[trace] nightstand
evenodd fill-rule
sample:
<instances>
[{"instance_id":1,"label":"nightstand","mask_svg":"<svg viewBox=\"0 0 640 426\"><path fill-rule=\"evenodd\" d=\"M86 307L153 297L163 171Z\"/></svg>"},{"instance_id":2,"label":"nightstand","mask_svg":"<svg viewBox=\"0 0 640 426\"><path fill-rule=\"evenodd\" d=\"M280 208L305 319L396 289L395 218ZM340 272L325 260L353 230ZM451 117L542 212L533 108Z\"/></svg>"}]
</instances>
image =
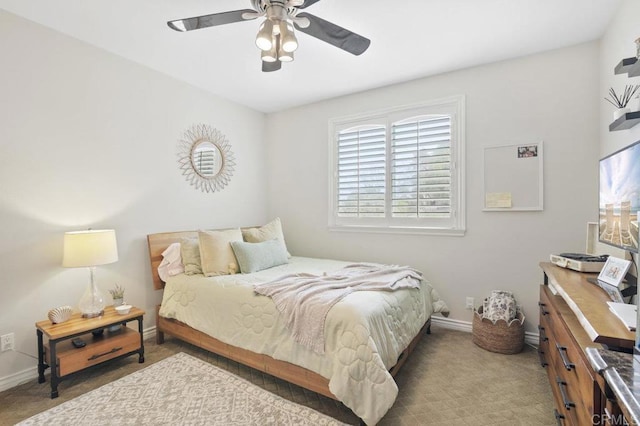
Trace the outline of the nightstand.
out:
<instances>
[{"instance_id":1,"label":"nightstand","mask_svg":"<svg viewBox=\"0 0 640 426\"><path fill-rule=\"evenodd\" d=\"M116 312L113 306L109 306L104 309L104 316L93 318L82 318L80 313L73 314L71 318L63 323L53 324L47 319L36 323L38 343L38 383L45 382L44 370L51 366L51 399L58 397L57 387L59 383L73 374L109 360L122 358L139 353L139 363L144 363L144 352L142 324L144 311L133 306L128 314L121 315ZM72 340L77 337L81 338L87 344L79 349L72 345ZM138 331L128 328L125 324L131 321L138 321ZM47 336L48 342L44 342L43 336Z\"/></svg>"}]
</instances>

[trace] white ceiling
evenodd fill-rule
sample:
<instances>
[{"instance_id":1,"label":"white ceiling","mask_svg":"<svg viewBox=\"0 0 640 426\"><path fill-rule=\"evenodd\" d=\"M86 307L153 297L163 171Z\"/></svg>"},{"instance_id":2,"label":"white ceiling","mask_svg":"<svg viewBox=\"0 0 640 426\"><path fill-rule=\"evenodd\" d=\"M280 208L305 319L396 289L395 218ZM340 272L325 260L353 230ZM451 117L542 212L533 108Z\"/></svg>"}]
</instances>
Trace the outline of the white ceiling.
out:
<instances>
[{"instance_id":1,"label":"white ceiling","mask_svg":"<svg viewBox=\"0 0 640 426\"><path fill-rule=\"evenodd\" d=\"M260 20L255 20L181 33L169 29L165 21L227 11L252 8L248 0L0 0L1 8L189 83L220 96L263 112L270 112L417 78L599 39L622 0L322 0L304 10L371 39L371 47L362 56L354 56L298 31L299 46L293 63L284 64L282 70L271 73L261 73L260 52L254 43Z\"/></svg>"}]
</instances>

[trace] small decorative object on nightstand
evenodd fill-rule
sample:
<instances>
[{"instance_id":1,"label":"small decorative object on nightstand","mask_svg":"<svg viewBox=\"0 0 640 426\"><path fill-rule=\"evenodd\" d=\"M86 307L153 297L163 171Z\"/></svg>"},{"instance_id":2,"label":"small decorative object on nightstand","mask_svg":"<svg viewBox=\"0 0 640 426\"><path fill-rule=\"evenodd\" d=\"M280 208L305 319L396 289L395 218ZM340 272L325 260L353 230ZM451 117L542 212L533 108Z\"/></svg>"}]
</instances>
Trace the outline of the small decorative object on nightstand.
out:
<instances>
[{"instance_id":1,"label":"small decorative object on nightstand","mask_svg":"<svg viewBox=\"0 0 640 426\"><path fill-rule=\"evenodd\" d=\"M124 303L124 288L116 284L114 289L110 289L109 291L113 299L114 305L115 306L123 305Z\"/></svg>"},{"instance_id":2,"label":"small decorative object on nightstand","mask_svg":"<svg viewBox=\"0 0 640 426\"><path fill-rule=\"evenodd\" d=\"M51 309L48 313L48 317L52 324L62 323L66 321L70 318L72 314L72 310L71 306L63 306L57 308Z\"/></svg>"},{"instance_id":3,"label":"small decorative object on nightstand","mask_svg":"<svg viewBox=\"0 0 640 426\"><path fill-rule=\"evenodd\" d=\"M120 306L115 306L115 309L117 313L121 315L125 315L129 313L132 307L131 305L118 305Z\"/></svg>"}]
</instances>

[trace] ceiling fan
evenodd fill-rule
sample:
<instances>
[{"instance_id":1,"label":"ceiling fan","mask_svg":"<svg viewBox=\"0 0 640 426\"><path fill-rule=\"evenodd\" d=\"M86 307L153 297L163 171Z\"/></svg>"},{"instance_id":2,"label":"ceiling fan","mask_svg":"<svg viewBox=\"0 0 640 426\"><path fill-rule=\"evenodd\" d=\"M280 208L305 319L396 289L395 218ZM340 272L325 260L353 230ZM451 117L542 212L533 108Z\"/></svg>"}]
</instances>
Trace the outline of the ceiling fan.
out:
<instances>
[{"instance_id":1,"label":"ceiling fan","mask_svg":"<svg viewBox=\"0 0 640 426\"><path fill-rule=\"evenodd\" d=\"M354 55L359 55L366 51L370 44L370 40L339 26L308 13L301 11L321 0L250 0L254 9L246 9L212 14L189 18L175 20L167 22L168 26L174 30L184 32L204 28L255 19L265 17L264 21L260 26L256 39L256 45L261 49L262 71L267 72L280 70L282 62L293 62L293 52L299 47L294 31L294 26L300 31L330 44Z\"/></svg>"}]
</instances>

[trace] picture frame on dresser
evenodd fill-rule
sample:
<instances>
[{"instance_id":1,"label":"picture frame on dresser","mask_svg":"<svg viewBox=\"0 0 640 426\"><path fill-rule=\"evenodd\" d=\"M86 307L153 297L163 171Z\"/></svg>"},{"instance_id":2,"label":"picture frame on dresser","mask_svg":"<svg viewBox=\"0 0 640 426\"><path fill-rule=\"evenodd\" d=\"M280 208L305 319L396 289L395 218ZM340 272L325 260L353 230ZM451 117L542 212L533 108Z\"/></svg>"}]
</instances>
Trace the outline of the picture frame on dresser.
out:
<instances>
[{"instance_id":1,"label":"picture frame on dresser","mask_svg":"<svg viewBox=\"0 0 640 426\"><path fill-rule=\"evenodd\" d=\"M598 277L598 281L600 281L619 288L619 287L626 275L632 261L609 256Z\"/></svg>"}]
</instances>

